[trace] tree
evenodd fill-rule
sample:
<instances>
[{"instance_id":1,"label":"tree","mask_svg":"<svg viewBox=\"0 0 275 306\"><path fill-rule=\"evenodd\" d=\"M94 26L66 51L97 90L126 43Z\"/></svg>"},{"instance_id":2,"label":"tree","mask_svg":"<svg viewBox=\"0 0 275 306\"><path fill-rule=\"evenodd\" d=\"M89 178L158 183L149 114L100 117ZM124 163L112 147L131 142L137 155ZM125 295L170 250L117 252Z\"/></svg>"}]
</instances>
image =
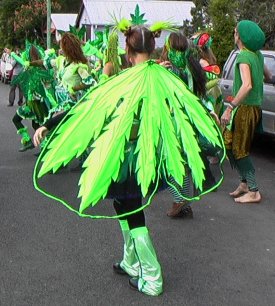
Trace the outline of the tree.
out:
<instances>
[{"instance_id":1,"label":"tree","mask_svg":"<svg viewBox=\"0 0 275 306\"><path fill-rule=\"evenodd\" d=\"M61 9L62 13L78 13L80 9L81 3L82 5L82 0L58 0L58 2L61 6Z\"/></svg>"},{"instance_id":2,"label":"tree","mask_svg":"<svg viewBox=\"0 0 275 306\"><path fill-rule=\"evenodd\" d=\"M26 36L31 39L38 37L43 37L42 23L46 22L45 21L45 15L39 16L36 15L38 9L34 6L38 3L46 3L46 1L38 0L30 1L32 0L0 0L0 49L6 46L12 47L16 45L20 45L24 44ZM53 12L57 11L61 12L76 13L79 11L80 6L82 2L81 0L52 0L54 4L53 7ZM31 15L27 7L23 7L23 12L20 9L22 5L25 6L31 5L32 9L34 9L35 14L31 13ZM19 23L23 28L18 28ZM55 9L55 5L59 5L59 7ZM14 26L16 27L16 31L14 31ZM17 12L17 15L14 14Z\"/></svg>"},{"instance_id":3,"label":"tree","mask_svg":"<svg viewBox=\"0 0 275 306\"><path fill-rule=\"evenodd\" d=\"M208 10L211 20L211 30L210 32L213 38L213 51L217 58L217 60L220 66L223 66L228 56L234 47L234 43L233 32L236 25L235 14L236 6L233 1L223 0L211 0L209 4Z\"/></svg>"},{"instance_id":4,"label":"tree","mask_svg":"<svg viewBox=\"0 0 275 306\"><path fill-rule=\"evenodd\" d=\"M45 34L47 10L47 2L43 0L31 0L27 3L22 5L15 11L14 24L14 30L18 36L27 38L31 40L35 39L43 41ZM61 9L61 5L57 1L52 1L52 7L53 11L58 11Z\"/></svg>"},{"instance_id":5,"label":"tree","mask_svg":"<svg viewBox=\"0 0 275 306\"><path fill-rule=\"evenodd\" d=\"M22 4L26 3L28 1L26 0L1 0L0 3L0 47L2 48L5 46L12 46L18 44L16 37L16 34L13 29L14 15L15 10Z\"/></svg>"},{"instance_id":6,"label":"tree","mask_svg":"<svg viewBox=\"0 0 275 306\"><path fill-rule=\"evenodd\" d=\"M193 2L195 5L195 7L191 9L191 13L192 17L191 25L193 30L193 33L201 30L208 26L210 22L208 10L208 7L210 0L194 0Z\"/></svg>"},{"instance_id":7,"label":"tree","mask_svg":"<svg viewBox=\"0 0 275 306\"><path fill-rule=\"evenodd\" d=\"M275 21L274 17L275 13L275 5L274 1L258 1L256 6L255 1L251 0L238 0L237 3L238 20L248 19L258 23L261 28L262 28L266 35L266 48L275 48Z\"/></svg>"}]
</instances>

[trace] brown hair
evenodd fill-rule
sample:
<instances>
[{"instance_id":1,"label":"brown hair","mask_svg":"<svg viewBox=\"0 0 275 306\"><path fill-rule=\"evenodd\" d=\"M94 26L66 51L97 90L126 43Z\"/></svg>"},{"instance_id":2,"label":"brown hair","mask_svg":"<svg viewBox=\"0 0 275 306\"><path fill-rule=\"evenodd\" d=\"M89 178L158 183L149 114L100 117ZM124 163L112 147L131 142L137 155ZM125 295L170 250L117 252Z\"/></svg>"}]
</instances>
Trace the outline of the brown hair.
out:
<instances>
[{"instance_id":1,"label":"brown hair","mask_svg":"<svg viewBox=\"0 0 275 306\"><path fill-rule=\"evenodd\" d=\"M171 33L168 38L168 46L164 46L161 58L162 61L170 60L168 57L168 51L167 47L182 53L182 56L186 58L186 64L190 71L194 82L194 88L193 90L195 94L202 98L206 95L206 76L199 62L193 55L193 49L189 46L189 42L184 34L180 32ZM171 61L172 66L177 69L184 68L186 67L177 67ZM189 53L188 51L189 48Z\"/></svg>"},{"instance_id":2,"label":"brown hair","mask_svg":"<svg viewBox=\"0 0 275 306\"><path fill-rule=\"evenodd\" d=\"M209 65L213 65L217 64L217 60L211 48L205 47L201 48L199 48L199 52L202 59L206 60L209 64Z\"/></svg>"},{"instance_id":3,"label":"brown hair","mask_svg":"<svg viewBox=\"0 0 275 306\"><path fill-rule=\"evenodd\" d=\"M66 58L71 62L87 64L87 59L84 55L81 47L81 43L79 39L73 34L69 32L67 32L62 36L61 41L61 47L63 51Z\"/></svg>"},{"instance_id":4,"label":"brown hair","mask_svg":"<svg viewBox=\"0 0 275 306\"><path fill-rule=\"evenodd\" d=\"M31 61L36 61L41 59L41 56L38 49L33 45L32 45L29 52L29 56Z\"/></svg>"},{"instance_id":5,"label":"brown hair","mask_svg":"<svg viewBox=\"0 0 275 306\"><path fill-rule=\"evenodd\" d=\"M168 40L169 46L173 49L178 51L183 52L187 50L189 45L186 36L179 32L172 32L169 36ZM168 52L166 44L165 44L163 48L162 53L160 59L163 61L167 61L168 59Z\"/></svg>"},{"instance_id":6,"label":"brown hair","mask_svg":"<svg viewBox=\"0 0 275 306\"><path fill-rule=\"evenodd\" d=\"M148 53L150 56L153 51L154 51L155 47L155 34L145 27L141 26L136 26L131 28L130 28L124 33L126 37L126 45L127 53L131 55L135 55L137 53Z\"/></svg>"}]
</instances>

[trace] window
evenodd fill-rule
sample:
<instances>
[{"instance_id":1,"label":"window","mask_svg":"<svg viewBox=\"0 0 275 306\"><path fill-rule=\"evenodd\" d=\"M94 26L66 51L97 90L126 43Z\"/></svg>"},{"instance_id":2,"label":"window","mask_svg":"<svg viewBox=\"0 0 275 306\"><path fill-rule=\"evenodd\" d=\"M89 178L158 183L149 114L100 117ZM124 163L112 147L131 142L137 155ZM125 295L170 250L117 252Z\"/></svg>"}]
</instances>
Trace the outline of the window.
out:
<instances>
[{"instance_id":1,"label":"window","mask_svg":"<svg viewBox=\"0 0 275 306\"><path fill-rule=\"evenodd\" d=\"M264 58L264 62L266 66L273 76L274 74L275 76L275 58L271 56L265 55Z\"/></svg>"},{"instance_id":2,"label":"window","mask_svg":"<svg viewBox=\"0 0 275 306\"><path fill-rule=\"evenodd\" d=\"M228 73L227 79L229 80L233 80L234 78L234 76L235 63L236 55L238 54L233 54L231 58L231 59L230 63L231 62L228 66L230 67Z\"/></svg>"}]
</instances>

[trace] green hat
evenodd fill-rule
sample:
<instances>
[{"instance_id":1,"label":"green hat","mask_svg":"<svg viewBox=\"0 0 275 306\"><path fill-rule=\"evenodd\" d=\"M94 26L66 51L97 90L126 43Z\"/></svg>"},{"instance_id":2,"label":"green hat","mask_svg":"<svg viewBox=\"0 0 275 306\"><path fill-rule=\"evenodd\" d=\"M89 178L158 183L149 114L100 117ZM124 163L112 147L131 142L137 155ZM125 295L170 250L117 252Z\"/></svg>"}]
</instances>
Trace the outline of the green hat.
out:
<instances>
[{"instance_id":1,"label":"green hat","mask_svg":"<svg viewBox=\"0 0 275 306\"><path fill-rule=\"evenodd\" d=\"M237 28L240 38L242 42L246 48L252 51L256 51L261 49L264 45L265 41L265 35L263 31L261 29L256 23L249 20L242 20L237 24Z\"/></svg>"}]
</instances>

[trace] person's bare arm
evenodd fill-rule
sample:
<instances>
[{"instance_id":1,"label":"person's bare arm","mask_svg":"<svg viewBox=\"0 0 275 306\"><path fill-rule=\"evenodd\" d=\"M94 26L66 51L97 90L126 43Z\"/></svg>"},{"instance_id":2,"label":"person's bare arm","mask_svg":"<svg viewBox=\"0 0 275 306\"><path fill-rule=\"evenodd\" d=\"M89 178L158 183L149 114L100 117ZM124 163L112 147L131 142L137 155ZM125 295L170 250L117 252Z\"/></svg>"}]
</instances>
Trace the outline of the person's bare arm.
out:
<instances>
[{"instance_id":1,"label":"person's bare arm","mask_svg":"<svg viewBox=\"0 0 275 306\"><path fill-rule=\"evenodd\" d=\"M201 58L199 62L202 68L205 67L209 66L209 62L206 60Z\"/></svg>"},{"instance_id":2,"label":"person's bare arm","mask_svg":"<svg viewBox=\"0 0 275 306\"><path fill-rule=\"evenodd\" d=\"M33 142L35 147L39 146L44 139L48 133L49 132L47 128L44 126L39 127L36 131L33 137Z\"/></svg>"},{"instance_id":3,"label":"person's bare arm","mask_svg":"<svg viewBox=\"0 0 275 306\"><path fill-rule=\"evenodd\" d=\"M242 82L242 84L238 92L232 101L230 106L227 107L221 118L221 122L223 126L227 125L230 121L232 109L236 107L241 104L244 99L248 94L252 88L251 72L248 64L240 64L239 66Z\"/></svg>"},{"instance_id":4,"label":"person's bare arm","mask_svg":"<svg viewBox=\"0 0 275 306\"><path fill-rule=\"evenodd\" d=\"M248 94L252 88L251 72L248 64L241 64L239 65L242 82L242 85L231 103L232 104L235 106L238 106L244 99Z\"/></svg>"},{"instance_id":5,"label":"person's bare arm","mask_svg":"<svg viewBox=\"0 0 275 306\"><path fill-rule=\"evenodd\" d=\"M30 62L30 66L40 67L43 66L43 60L35 60L37 61L32 61Z\"/></svg>"}]
</instances>

